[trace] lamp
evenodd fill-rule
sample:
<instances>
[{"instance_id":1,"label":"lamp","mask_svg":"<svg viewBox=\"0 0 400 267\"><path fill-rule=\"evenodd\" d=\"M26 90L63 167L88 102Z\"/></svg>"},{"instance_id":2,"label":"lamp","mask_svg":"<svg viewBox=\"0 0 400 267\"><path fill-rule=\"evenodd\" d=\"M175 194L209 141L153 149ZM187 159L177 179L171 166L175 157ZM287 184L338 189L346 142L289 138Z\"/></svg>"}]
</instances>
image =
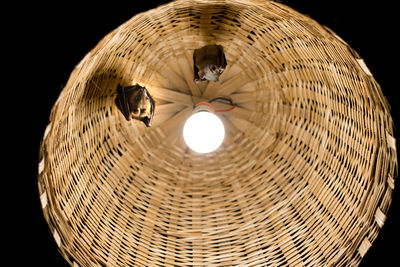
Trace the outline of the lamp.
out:
<instances>
[{"instance_id":1,"label":"lamp","mask_svg":"<svg viewBox=\"0 0 400 267\"><path fill-rule=\"evenodd\" d=\"M224 125L220 119L216 114L215 116L215 111L210 103L204 102L200 102L196 107L193 113L187 120L184 125L183 130L183 136L185 141L189 148L196 152L201 153L208 153L216 150L222 143L224 139L225 133Z\"/></svg>"},{"instance_id":2,"label":"lamp","mask_svg":"<svg viewBox=\"0 0 400 267\"><path fill-rule=\"evenodd\" d=\"M385 222L395 188L398 164L396 142L389 104L374 77L358 54L332 31L308 17L276 1L232 0L178 0L137 15L106 36L76 66L54 106L41 143L38 163L38 191L44 216L60 252L71 266L254 266L356 266L367 253ZM197 117L208 113L224 119L226 139L216 152L208 154L183 153L187 145L181 142L183 118L188 119L188 111ZM154 125L147 129L141 122L129 122L118 112L115 100L117 83L147 86L157 102ZM219 82L194 83L192 51L210 42L224 46L229 64ZM222 95L235 103L219 98L218 104L208 98ZM192 101L206 100L209 104L192 106ZM218 113L231 110L222 117Z\"/></svg>"}]
</instances>

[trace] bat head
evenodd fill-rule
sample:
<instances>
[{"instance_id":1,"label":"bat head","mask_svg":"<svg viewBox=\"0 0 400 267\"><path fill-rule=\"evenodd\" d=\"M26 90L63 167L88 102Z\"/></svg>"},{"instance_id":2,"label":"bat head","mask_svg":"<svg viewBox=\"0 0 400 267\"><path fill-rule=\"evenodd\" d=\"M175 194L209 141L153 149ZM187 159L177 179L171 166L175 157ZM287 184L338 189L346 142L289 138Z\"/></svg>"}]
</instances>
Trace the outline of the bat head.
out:
<instances>
[{"instance_id":1,"label":"bat head","mask_svg":"<svg viewBox=\"0 0 400 267\"><path fill-rule=\"evenodd\" d=\"M223 66L219 66L212 64L210 64L205 68L203 72L203 76L206 80L213 81L215 82L219 80L219 76L222 74L225 69L225 67Z\"/></svg>"},{"instance_id":2,"label":"bat head","mask_svg":"<svg viewBox=\"0 0 400 267\"><path fill-rule=\"evenodd\" d=\"M155 108L155 103L153 99L148 92L144 87L139 87L131 96L131 102L130 100L131 105L130 108L131 114L130 114L132 118L142 121L147 127L151 127Z\"/></svg>"}]
</instances>

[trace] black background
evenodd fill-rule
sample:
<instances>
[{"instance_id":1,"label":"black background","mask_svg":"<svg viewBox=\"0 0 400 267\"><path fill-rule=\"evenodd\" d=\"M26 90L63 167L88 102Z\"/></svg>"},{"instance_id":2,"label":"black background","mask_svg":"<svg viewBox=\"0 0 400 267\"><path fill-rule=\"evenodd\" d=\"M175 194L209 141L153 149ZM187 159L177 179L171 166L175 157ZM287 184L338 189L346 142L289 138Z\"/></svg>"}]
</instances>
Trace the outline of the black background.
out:
<instances>
[{"instance_id":1,"label":"black background","mask_svg":"<svg viewBox=\"0 0 400 267\"><path fill-rule=\"evenodd\" d=\"M2 91L12 92L13 96L2 98L8 104L4 111L17 116L3 116L12 118L12 122L4 121L9 125L8 129L15 141L7 142L6 146L13 146L8 155L5 168L11 171L5 178L14 181L15 185L4 188L7 197L5 206L11 209L11 216L4 216L3 220L11 224L5 231L12 237L5 245L17 256L10 257L15 266L68 266L59 252L42 214L37 187L37 179L39 144L48 123L50 111L73 69L80 61L103 37L136 14L170 1L160 1L146 0L138 6L135 0L121 4L117 1L95 2L91 5L70 2L51 4L23 4L4 10L4 15L13 14L3 26L3 42L11 45L4 54L12 59L12 64L7 65L12 75L5 77L11 85ZM399 109L397 103L398 77L398 24L394 6L385 1L310 1L288 0L283 2L332 29L360 54L375 77L392 106L392 115L395 122L395 136L398 141ZM400 220L398 215L400 210L398 182L396 182L393 202L388 214L387 220L378 237L362 261L361 266L395 266L400 251L398 245ZM17 104L11 100L19 98Z\"/></svg>"}]
</instances>

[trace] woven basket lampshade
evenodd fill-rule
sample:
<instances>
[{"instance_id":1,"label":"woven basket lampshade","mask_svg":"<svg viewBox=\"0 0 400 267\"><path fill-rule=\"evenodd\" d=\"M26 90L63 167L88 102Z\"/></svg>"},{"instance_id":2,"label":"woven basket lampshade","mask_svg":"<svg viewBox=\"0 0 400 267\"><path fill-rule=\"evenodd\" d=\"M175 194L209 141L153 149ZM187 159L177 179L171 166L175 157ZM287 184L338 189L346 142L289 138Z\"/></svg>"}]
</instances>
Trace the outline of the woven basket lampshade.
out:
<instances>
[{"instance_id":1,"label":"woven basket lampshade","mask_svg":"<svg viewBox=\"0 0 400 267\"><path fill-rule=\"evenodd\" d=\"M43 213L61 253L71 266L357 266L374 241L385 220L391 201L397 166L396 147L388 102L362 59L340 38L326 27L282 4L270 1L232 0L228 1L178 0L137 15L104 37L82 60L74 69L53 108L41 145L38 182ZM218 115L224 123L226 135L222 145L214 152L199 154L187 148L182 135L183 124L192 113L194 104L217 97L230 98L237 107ZM145 86L157 102L153 124L150 128L135 120L127 121L115 104L117 84L128 86L137 83ZM209 44L223 45L228 65L218 82L193 82L193 50ZM228 108L225 103L215 103L216 108Z\"/></svg>"}]
</instances>

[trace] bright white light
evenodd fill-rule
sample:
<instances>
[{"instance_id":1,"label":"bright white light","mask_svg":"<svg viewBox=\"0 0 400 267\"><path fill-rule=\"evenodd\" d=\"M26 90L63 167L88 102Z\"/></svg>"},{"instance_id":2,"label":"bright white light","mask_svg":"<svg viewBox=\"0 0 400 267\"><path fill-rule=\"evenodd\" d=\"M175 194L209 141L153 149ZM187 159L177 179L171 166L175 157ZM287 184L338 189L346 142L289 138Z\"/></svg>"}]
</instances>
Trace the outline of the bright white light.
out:
<instances>
[{"instance_id":1,"label":"bright white light","mask_svg":"<svg viewBox=\"0 0 400 267\"><path fill-rule=\"evenodd\" d=\"M205 111L201 111L196 113L189 117L185 123L183 130L183 136L186 143L191 149L199 153L207 153L211 152L215 150L220 146L224 139L225 132L223 123L215 114Z\"/></svg>"}]
</instances>

